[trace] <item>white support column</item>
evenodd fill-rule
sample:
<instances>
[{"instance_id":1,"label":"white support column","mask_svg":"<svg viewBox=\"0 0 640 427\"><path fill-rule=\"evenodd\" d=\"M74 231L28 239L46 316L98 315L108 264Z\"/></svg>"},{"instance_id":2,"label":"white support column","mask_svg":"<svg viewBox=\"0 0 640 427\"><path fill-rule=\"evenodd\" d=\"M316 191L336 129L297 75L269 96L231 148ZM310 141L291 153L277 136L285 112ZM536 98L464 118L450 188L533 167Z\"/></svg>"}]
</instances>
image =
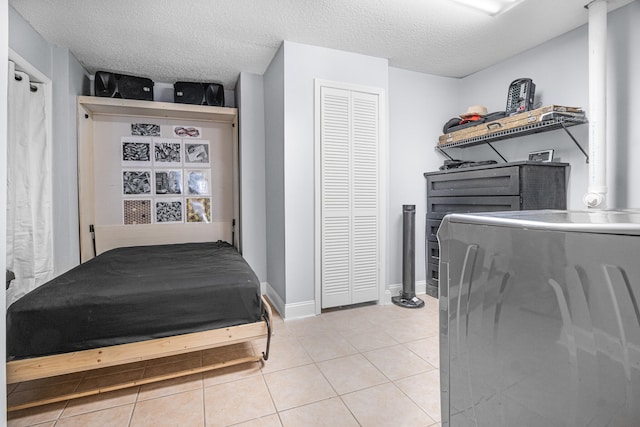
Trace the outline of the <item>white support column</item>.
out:
<instances>
[{"instance_id":1,"label":"white support column","mask_svg":"<svg viewBox=\"0 0 640 427\"><path fill-rule=\"evenodd\" d=\"M589 22L588 26L589 46L589 172L587 193L583 196L583 201L588 208L597 209L606 209L607 205L606 196L607 192L606 177L606 60L607 38L607 0L594 0L586 6L589 12Z\"/></svg>"}]
</instances>

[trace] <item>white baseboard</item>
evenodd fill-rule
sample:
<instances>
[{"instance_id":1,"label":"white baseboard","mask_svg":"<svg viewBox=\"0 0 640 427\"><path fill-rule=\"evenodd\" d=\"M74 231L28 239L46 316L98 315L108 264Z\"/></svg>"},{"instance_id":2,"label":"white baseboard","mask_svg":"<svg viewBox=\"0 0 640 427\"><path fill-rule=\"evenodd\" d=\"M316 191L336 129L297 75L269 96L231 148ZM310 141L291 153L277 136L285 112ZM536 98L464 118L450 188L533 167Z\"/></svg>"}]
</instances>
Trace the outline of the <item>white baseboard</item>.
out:
<instances>
[{"instance_id":1,"label":"white baseboard","mask_svg":"<svg viewBox=\"0 0 640 427\"><path fill-rule=\"evenodd\" d=\"M298 318L308 317L316 315L315 310L315 300L306 301L297 303L286 304L285 309L285 319L288 320Z\"/></svg>"},{"instance_id":2,"label":"white baseboard","mask_svg":"<svg viewBox=\"0 0 640 427\"><path fill-rule=\"evenodd\" d=\"M286 304L275 290L270 285L267 281L266 282L261 283L261 289L264 295L266 295L276 311L280 314L283 319L289 320L299 318L314 316L316 315L315 310L315 302L314 300L302 302Z\"/></svg>"},{"instance_id":3,"label":"white baseboard","mask_svg":"<svg viewBox=\"0 0 640 427\"><path fill-rule=\"evenodd\" d=\"M285 303L277 293L270 285L268 282L265 282L265 289L266 287L265 293L271 303L275 307L273 307L283 318L285 311Z\"/></svg>"},{"instance_id":4,"label":"white baseboard","mask_svg":"<svg viewBox=\"0 0 640 427\"><path fill-rule=\"evenodd\" d=\"M315 300L286 304L282 299L269 284L267 281L260 284L262 291L267 296L274 306L284 319L288 320L306 317L315 316ZM402 284L391 284L385 291L383 300L378 304L387 305L392 303L391 298L400 294L402 288ZM426 291L426 281L417 281L415 290L416 294L424 294Z\"/></svg>"}]
</instances>

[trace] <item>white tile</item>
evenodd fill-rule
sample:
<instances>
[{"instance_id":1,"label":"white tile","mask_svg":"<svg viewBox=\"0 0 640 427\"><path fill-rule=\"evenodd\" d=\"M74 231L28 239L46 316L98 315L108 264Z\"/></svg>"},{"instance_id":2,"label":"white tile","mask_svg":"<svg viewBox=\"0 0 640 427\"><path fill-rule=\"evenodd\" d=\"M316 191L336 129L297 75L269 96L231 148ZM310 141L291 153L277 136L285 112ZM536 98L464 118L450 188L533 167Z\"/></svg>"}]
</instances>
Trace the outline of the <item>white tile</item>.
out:
<instances>
[{"instance_id":1,"label":"white tile","mask_svg":"<svg viewBox=\"0 0 640 427\"><path fill-rule=\"evenodd\" d=\"M393 380L410 376L434 369L434 367L419 357L414 353L402 345L395 345L397 346L388 347L364 353L365 357L384 374L390 379Z\"/></svg>"},{"instance_id":2,"label":"white tile","mask_svg":"<svg viewBox=\"0 0 640 427\"><path fill-rule=\"evenodd\" d=\"M435 336L405 343L403 345L437 369L439 366L439 336Z\"/></svg>"},{"instance_id":3,"label":"white tile","mask_svg":"<svg viewBox=\"0 0 640 427\"><path fill-rule=\"evenodd\" d=\"M381 385L341 396L346 405L354 415L362 427L391 426L429 426L435 422L431 418L392 383L387 383Z\"/></svg>"},{"instance_id":4,"label":"white tile","mask_svg":"<svg viewBox=\"0 0 640 427\"><path fill-rule=\"evenodd\" d=\"M203 407L203 395L202 390L193 390L186 392L144 401L136 403L134 411L130 423L130 427L165 426L191 426L195 427L204 426Z\"/></svg>"},{"instance_id":5,"label":"white tile","mask_svg":"<svg viewBox=\"0 0 640 427\"><path fill-rule=\"evenodd\" d=\"M284 427L359 427L358 423L340 398L333 398L302 406L281 412L280 415Z\"/></svg>"},{"instance_id":6,"label":"white tile","mask_svg":"<svg viewBox=\"0 0 640 427\"><path fill-rule=\"evenodd\" d=\"M394 381L397 386L412 400L420 407L435 421L440 422L441 420L440 380L440 375L438 370L433 370L413 376Z\"/></svg>"},{"instance_id":7,"label":"white tile","mask_svg":"<svg viewBox=\"0 0 640 427\"><path fill-rule=\"evenodd\" d=\"M314 362L318 362L354 354L358 352L347 340L340 335L334 332L329 334L310 335L299 338L299 341L305 350L310 356Z\"/></svg>"},{"instance_id":8,"label":"white tile","mask_svg":"<svg viewBox=\"0 0 640 427\"><path fill-rule=\"evenodd\" d=\"M319 368L339 395L381 384L389 381L386 377L363 356L359 354L317 363Z\"/></svg>"},{"instance_id":9,"label":"white tile","mask_svg":"<svg viewBox=\"0 0 640 427\"><path fill-rule=\"evenodd\" d=\"M346 338L359 352L365 352L377 349L392 346L400 343L390 335L380 330L371 330L365 332L346 336Z\"/></svg>"},{"instance_id":10,"label":"white tile","mask_svg":"<svg viewBox=\"0 0 640 427\"><path fill-rule=\"evenodd\" d=\"M133 404L130 404L79 415L72 417L60 419L56 424L57 427L85 427L89 426L114 427L128 426L130 421L134 406Z\"/></svg>"},{"instance_id":11,"label":"white tile","mask_svg":"<svg viewBox=\"0 0 640 427\"><path fill-rule=\"evenodd\" d=\"M206 426L226 426L248 421L275 413L275 408L264 380L261 376L253 377L204 388L204 396L206 419Z\"/></svg>"},{"instance_id":12,"label":"white tile","mask_svg":"<svg viewBox=\"0 0 640 427\"><path fill-rule=\"evenodd\" d=\"M324 377L316 365L312 364L266 374L263 374L274 402L278 411L284 410L336 396L335 392L331 386Z\"/></svg>"}]
</instances>

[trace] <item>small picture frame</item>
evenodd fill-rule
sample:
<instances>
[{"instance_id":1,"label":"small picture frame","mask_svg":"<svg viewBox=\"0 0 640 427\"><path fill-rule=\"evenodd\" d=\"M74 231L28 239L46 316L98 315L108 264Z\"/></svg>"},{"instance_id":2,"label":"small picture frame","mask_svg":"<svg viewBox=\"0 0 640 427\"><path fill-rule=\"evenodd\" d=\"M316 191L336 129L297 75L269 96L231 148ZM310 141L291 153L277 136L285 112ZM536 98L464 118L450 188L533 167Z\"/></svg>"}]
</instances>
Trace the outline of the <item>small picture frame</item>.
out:
<instances>
[{"instance_id":1,"label":"small picture frame","mask_svg":"<svg viewBox=\"0 0 640 427\"><path fill-rule=\"evenodd\" d=\"M160 126L156 124L132 123L131 126L131 135L136 136L160 136Z\"/></svg>"},{"instance_id":2,"label":"small picture frame","mask_svg":"<svg viewBox=\"0 0 640 427\"><path fill-rule=\"evenodd\" d=\"M154 171L155 175L155 195L178 195L182 194L182 169L165 170L157 169Z\"/></svg>"},{"instance_id":3,"label":"small picture frame","mask_svg":"<svg viewBox=\"0 0 640 427\"><path fill-rule=\"evenodd\" d=\"M157 198L154 200L155 222L158 223L184 223L184 211L183 200L180 198Z\"/></svg>"},{"instance_id":4,"label":"small picture frame","mask_svg":"<svg viewBox=\"0 0 640 427\"><path fill-rule=\"evenodd\" d=\"M553 159L554 149L549 149L551 150L546 150L531 152L529 153L528 158L529 161L542 162L551 162Z\"/></svg>"},{"instance_id":5,"label":"small picture frame","mask_svg":"<svg viewBox=\"0 0 640 427\"><path fill-rule=\"evenodd\" d=\"M159 138L153 138L153 151L154 165L159 166L167 167L174 166L180 166L182 163L182 149L181 140L177 139Z\"/></svg>"},{"instance_id":6,"label":"small picture frame","mask_svg":"<svg viewBox=\"0 0 640 427\"><path fill-rule=\"evenodd\" d=\"M210 162L210 147L208 141L200 140L201 141L193 142L189 141L184 143L184 164L187 165L199 167L208 166Z\"/></svg>"},{"instance_id":7,"label":"small picture frame","mask_svg":"<svg viewBox=\"0 0 640 427\"><path fill-rule=\"evenodd\" d=\"M152 201L151 199L125 199L123 202L123 222L125 225L152 224L152 215L151 211Z\"/></svg>"},{"instance_id":8,"label":"small picture frame","mask_svg":"<svg viewBox=\"0 0 640 427\"><path fill-rule=\"evenodd\" d=\"M125 137L121 138L121 162L123 166L133 167L146 166L151 166L152 157L151 138L131 136L132 137Z\"/></svg>"},{"instance_id":9,"label":"small picture frame","mask_svg":"<svg viewBox=\"0 0 640 427\"><path fill-rule=\"evenodd\" d=\"M184 193L189 196L202 196L211 194L211 187L210 170L206 169L195 169L191 170L185 170L185 180Z\"/></svg>"},{"instance_id":10,"label":"small picture frame","mask_svg":"<svg viewBox=\"0 0 640 427\"><path fill-rule=\"evenodd\" d=\"M188 126L173 126L172 133L173 137L184 138L202 138L202 128L198 127Z\"/></svg>"},{"instance_id":11,"label":"small picture frame","mask_svg":"<svg viewBox=\"0 0 640 427\"><path fill-rule=\"evenodd\" d=\"M132 196L151 195L153 186L151 170L122 170L122 191L124 196Z\"/></svg>"},{"instance_id":12,"label":"small picture frame","mask_svg":"<svg viewBox=\"0 0 640 427\"><path fill-rule=\"evenodd\" d=\"M188 223L211 223L211 198L207 197L201 197L199 198L186 198L186 218Z\"/></svg>"}]
</instances>

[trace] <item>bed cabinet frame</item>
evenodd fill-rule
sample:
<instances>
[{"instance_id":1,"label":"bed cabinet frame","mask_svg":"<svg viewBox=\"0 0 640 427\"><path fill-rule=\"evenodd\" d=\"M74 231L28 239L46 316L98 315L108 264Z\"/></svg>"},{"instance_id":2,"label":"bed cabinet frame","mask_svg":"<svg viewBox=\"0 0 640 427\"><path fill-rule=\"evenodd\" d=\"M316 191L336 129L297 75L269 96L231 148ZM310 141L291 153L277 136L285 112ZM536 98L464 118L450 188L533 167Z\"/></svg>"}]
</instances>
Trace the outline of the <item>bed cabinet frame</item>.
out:
<instances>
[{"instance_id":1,"label":"bed cabinet frame","mask_svg":"<svg viewBox=\"0 0 640 427\"><path fill-rule=\"evenodd\" d=\"M237 109L230 108L80 96L78 100L78 162L80 241L81 262L85 262L101 252L120 246L146 245L224 240L231 241L239 251L238 238L232 239L225 238L240 232L236 224L239 212L238 145ZM195 224L191 223L130 225L96 223L96 199L101 196L95 192L95 163L101 161L94 156L96 138L94 132L95 120L109 121L118 116L131 117L132 122L145 123L160 121L163 125L185 122L195 123L199 126L231 126L230 139L222 142L232 146L232 185L233 221L214 222L207 224ZM22 382L193 352L249 341L267 337L265 352L258 356L244 357L173 373L131 381L120 384L67 394L9 406L8 412L107 392L236 365L244 363L259 362L268 359L272 324L272 313L269 303L262 297L263 313L261 321L231 327L68 353L11 361L6 364L7 384Z\"/></svg>"},{"instance_id":2,"label":"bed cabinet frame","mask_svg":"<svg viewBox=\"0 0 640 427\"><path fill-rule=\"evenodd\" d=\"M105 251L119 246L146 245L224 240L231 243L240 251L239 189L238 112L236 108L206 106L85 96L79 96L78 101L78 184L80 235L80 259L84 262ZM213 218L211 223L148 224L140 225L126 225L101 222L99 210L101 194L97 194L96 188L101 186L99 172L102 161L99 144L120 144L120 134L105 135L104 131L122 124L125 120L131 123L156 123L161 127L188 124L202 128L204 133L211 129L212 143L224 145L226 150L231 150L231 165L223 161L211 165L212 169L222 166L229 169L231 176L225 175L225 181L231 188L224 189L232 195L224 195L225 211L230 212L226 218ZM113 167L121 168L120 164Z\"/></svg>"}]
</instances>

